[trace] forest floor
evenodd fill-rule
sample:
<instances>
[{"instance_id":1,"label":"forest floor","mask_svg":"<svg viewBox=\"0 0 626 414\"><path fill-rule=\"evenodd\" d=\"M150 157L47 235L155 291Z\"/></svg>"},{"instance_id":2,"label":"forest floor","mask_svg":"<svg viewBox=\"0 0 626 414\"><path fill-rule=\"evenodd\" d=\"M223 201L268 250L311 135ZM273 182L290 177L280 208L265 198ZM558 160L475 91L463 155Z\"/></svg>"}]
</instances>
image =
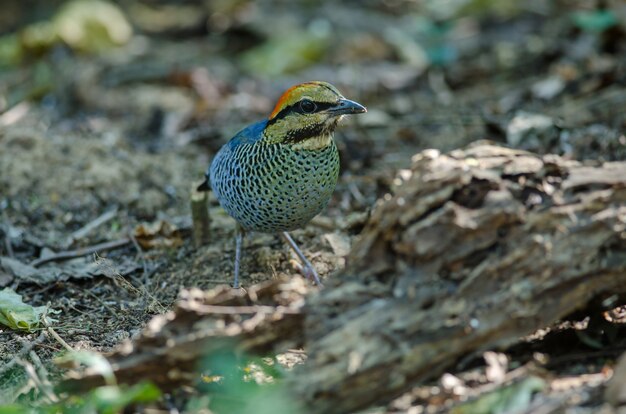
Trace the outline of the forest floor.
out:
<instances>
[{"instance_id":1,"label":"forest floor","mask_svg":"<svg viewBox=\"0 0 626 414\"><path fill-rule=\"evenodd\" d=\"M11 287L27 304L49 307L50 326L74 350L108 351L139 333L149 319L170 309L182 288L208 289L232 282L235 222L210 197L211 239L205 247L193 247L189 199L216 150L243 126L267 116L283 89L301 81L317 79L333 82L346 96L368 106L368 114L343 122L336 134L343 164L339 184L328 208L307 227L292 233L323 279L330 278L344 267L347 254L376 200L388 193L398 170L409 167L412 154L431 147L447 152L481 138L543 153L554 153L580 160L626 160L626 11L619 3L611 10L617 22L599 28L574 17L573 9L552 1L542 9L486 10L473 16L421 17L417 10L405 15L395 1L386 5L322 2L303 10L287 5L281 12L275 36L263 24L276 12L256 7L225 11L187 4L151 28L151 13L168 14L135 2L127 2L125 12L138 33L117 49L99 53L75 53L65 46L52 46L47 53L29 51L29 59L0 73L0 150L0 288ZM469 387L483 387L497 376L492 370L510 371L532 359L550 359L546 367L554 376L552 387L572 389L572 405L597 413L610 368L625 348L625 338L598 339L586 330L586 314L577 321L550 327L513 348L459 362L458 369L381 408L379 412L435 412L448 410L445 393L459 378ZM283 275L299 278L294 259L280 239L274 235L250 234L246 240L242 269L243 287ZM18 334L4 327L0 332L0 367L33 349L54 376L63 372L50 363L64 346L44 329ZM27 389L28 379L18 363L3 372L0 395L13 397ZM315 50L314 62L272 73L281 53L305 55ZM307 51L285 39L294 27L305 27L297 36ZM183 17L197 14L211 20L210 30ZM111 244L85 255L79 251L103 243ZM588 17L601 19L595 10L582 7ZM623 315L614 310L611 321L624 322ZM60 252L72 252L72 259L54 258Z\"/></svg>"}]
</instances>

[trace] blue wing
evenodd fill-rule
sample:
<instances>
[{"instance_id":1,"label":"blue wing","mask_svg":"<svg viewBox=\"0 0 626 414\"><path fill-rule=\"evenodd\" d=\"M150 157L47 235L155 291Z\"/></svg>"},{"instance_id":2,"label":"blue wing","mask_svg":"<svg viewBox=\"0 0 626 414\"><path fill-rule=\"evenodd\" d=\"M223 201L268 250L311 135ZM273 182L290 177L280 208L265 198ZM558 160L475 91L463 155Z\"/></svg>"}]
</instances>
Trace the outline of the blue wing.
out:
<instances>
[{"instance_id":1,"label":"blue wing","mask_svg":"<svg viewBox=\"0 0 626 414\"><path fill-rule=\"evenodd\" d=\"M221 148L219 152L232 150L239 145L248 143L249 144L256 142L262 138L262 133L267 123L267 120L262 120L247 127L238 132L232 139ZM210 182L210 165L205 174L205 180L197 189L197 191L208 191L211 189Z\"/></svg>"}]
</instances>

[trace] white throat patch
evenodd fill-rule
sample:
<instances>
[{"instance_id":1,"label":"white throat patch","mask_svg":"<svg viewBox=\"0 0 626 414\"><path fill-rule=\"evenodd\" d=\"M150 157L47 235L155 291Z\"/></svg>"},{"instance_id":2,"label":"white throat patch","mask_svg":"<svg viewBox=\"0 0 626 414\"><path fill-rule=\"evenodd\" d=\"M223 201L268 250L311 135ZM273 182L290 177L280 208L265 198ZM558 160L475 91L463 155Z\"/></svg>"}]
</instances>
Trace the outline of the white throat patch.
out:
<instances>
[{"instance_id":1,"label":"white throat patch","mask_svg":"<svg viewBox=\"0 0 626 414\"><path fill-rule=\"evenodd\" d=\"M330 145L332 140L332 134L326 134L316 137L309 138L303 141L298 143L291 146L294 150L299 150L303 149L308 150L320 150Z\"/></svg>"}]
</instances>

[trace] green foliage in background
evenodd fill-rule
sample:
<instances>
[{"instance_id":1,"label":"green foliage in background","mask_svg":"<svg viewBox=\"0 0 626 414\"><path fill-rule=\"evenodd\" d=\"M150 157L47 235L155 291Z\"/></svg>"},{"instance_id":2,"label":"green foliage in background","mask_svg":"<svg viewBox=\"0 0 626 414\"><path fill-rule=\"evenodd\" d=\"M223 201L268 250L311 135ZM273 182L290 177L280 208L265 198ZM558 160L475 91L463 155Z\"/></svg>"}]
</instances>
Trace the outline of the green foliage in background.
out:
<instances>
[{"instance_id":1,"label":"green foliage in background","mask_svg":"<svg viewBox=\"0 0 626 414\"><path fill-rule=\"evenodd\" d=\"M322 59L329 46L331 38L330 30L324 24L318 25L313 24L308 30L279 31L262 44L243 54L241 60L243 67L250 73L272 76L276 76L297 71L308 67Z\"/></svg>"},{"instance_id":2,"label":"green foliage in background","mask_svg":"<svg viewBox=\"0 0 626 414\"><path fill-rule=\"evenodd\" d=\"M302 408L290 396L282 379L284 373L278 364L269 365L262 360L240 357L228 349L213 353L204 359L202 366L202 372L217 379L203 382L198 387L200 395L189 402L187 409L192 412L202 409L208 409L217 414L237 413L242 414L294 414L303 413ZM250 365L262 370L257 375L265 378L267 382L258 384L250 373Z\"/></svg>"},{"instance_id":3,"label":"green foliage in background","mask_svg":"<svg viewBox=\"0 0 626 414\"><path fill-rule=\"evenodd\" d=\"M89 414L93 413L110 414L118 413L126 407L132 404L139 404L152 402L158 400L161 395L159 389L149 382L144 382L129 387L125 386L104 386L96 388L89 393L83 396L73 396L56 404L47 404L36 406L31 406L24 404L15 404L0 406L0 414L11 414L15 413L24 414L32 413L43 414L54 414L58 413L71 414Z\"/></svg>"},{"instance_id":4,"label":"green foliage in background","mask_svg":"<svg viewBox=\"0 0 626 414\"><path fill-rule=\"evenodd\" d=\"M284 375L282 367L272 358L254 358L235 354L232 347L225 347L220 350L212 352L200 363L196 391L186 404L187 412L210 411L217 414L237 413L242 414L297 414L305 412L289 395L283 379ZM8 378L7 375L28 378L16 371L24 371L18 363L11 372L5 372L0 378L1 382L10 381L16 384L14 397L4 401L15 403L0 405L0 414L25 413L51 414L56 413L83 414L99 413L108 414L118 413L135 405L157 403L162 396L161 391L150 382L144 382L130 386L117 384L110 363L100 353L82 351L64 355L57 361L72 361L85 365L104 378L106 385L94 389L85 394L67 394L61 390L52 395L22 381ZM44 377L45 382L51 380Z\"/></svg>"},{"instance_id":5,"label":"green foliage in background","mask_svg":"<svg viewBox=\"0 0 626 414\"><path fill-rule=\"evenodd\" d=\"M541 378L534 376L530 376L520 381L507 386L500 387L491 392L486 393L473 400L455 407L451 411L452 414L491 414L527 412L531 402L533 394L540 391L546 387L546 382Z\"/></svg>"},{"instance_id":6,"label":"green foliage in background","mask_svg":"<svg viewBox=\"0 0 626 414\"><path fill-rule=\"evenodd\" d=\"M572 14L572 20L578 28L584 31L594 33L601 33L617 25L618 24L618 20L613 11L604 9L597 9L599 10L585 11L579 11Z\"/></svg>"},{"instance_id":7,"label":"green foliage in background","mask_svg":"<svg viewBox=\"0 0 626 414\"><path fill-rule=\"evenodd\" d=\"M55 45L63 44L76 51L83 53L99 53L114 47L123 45L130 41L133 33L132 27L124 14L118 6L111 2L100 0L74 0L64 4L50 20L41 21L29 25L17 32L0 37L0 67L16 65L28 58L40 56Z\"/></svg>"}]
</instances>

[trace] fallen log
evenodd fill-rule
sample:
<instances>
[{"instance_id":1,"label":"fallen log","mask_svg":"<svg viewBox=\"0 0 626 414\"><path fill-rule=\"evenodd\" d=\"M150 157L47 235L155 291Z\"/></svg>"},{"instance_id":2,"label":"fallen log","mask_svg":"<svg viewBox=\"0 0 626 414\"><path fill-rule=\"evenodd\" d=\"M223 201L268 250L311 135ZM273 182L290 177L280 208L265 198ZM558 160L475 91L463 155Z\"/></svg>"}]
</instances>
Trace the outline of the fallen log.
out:
<instances>
[{"instance_id":1,"label":"fallen log","mask_svg":"<svg viewBox=\"0 0 626 414\"><path fill-rule=\"evenodd\" d=\"M439 374L462 357L483 350L509 345L583 307L596 297L626 293L626 163L583 164L554 156L543 156L481 143L443 155L436 151L426 151L413 157L411 169L399 173L394 190L376 204L370 219L348 257L348 267L335 283L307 302L304 332L309 359L292 379L292 385L316 413L345 413L387 401L416 384Z\"/></svg>"},{"instance_id":2,"label":"fallen log","mask_svg":"<svg viewBox=\"0 0 626 414\"><path fill-rule=\"evenodd\" d=\"M400 171L392 191L376 204L369 220L350 253L346 270L333 278L319 294L306 296L307 287L300 279L272 281L252 288L246 293L225 287L208 292L187 291L174 310L153 320L140 337L108 356L118 382L134 382L148 378L166 390L191 381L199 359L228 340L243 351L278 351L303 343L309 355L307 363L288 377L296 399L305 401L313 413L346 413L386 402L420 382L442 373L460 359L477 352L507 346L602 297L626 294L626 163L583 164L551 155L543 156L482 143L444 155L432 150L415 155L410 170ZM70 385L83 389L102 382L97 373L88 371L69 380Z\"/></svg>"},{"instance_id":3,"label":"fallen log","mask_svg":"<svg viewBox=\"0 0 626 414\"><path fill-rule=\"evenodd\" d=\"M225 286L206 292L197 289L183 290L175 307L165 314L154 317L137 339L124 343L106 357L117 382L131 384L148 379L163 390L172 390L182 385L189 384L199 380L199 365L203 357L227 349L243 354L270 352L274 350L301 347L302 333L302 314L300 310L304 303L304 296L308 288L306 282L299 278L289 280L277 279L256 285L246 291ZM83 391L105 384L105 379L97 368L89 367L83 371L72 370L60 388L65 391Z\"/></svg>"}]
</instances>

